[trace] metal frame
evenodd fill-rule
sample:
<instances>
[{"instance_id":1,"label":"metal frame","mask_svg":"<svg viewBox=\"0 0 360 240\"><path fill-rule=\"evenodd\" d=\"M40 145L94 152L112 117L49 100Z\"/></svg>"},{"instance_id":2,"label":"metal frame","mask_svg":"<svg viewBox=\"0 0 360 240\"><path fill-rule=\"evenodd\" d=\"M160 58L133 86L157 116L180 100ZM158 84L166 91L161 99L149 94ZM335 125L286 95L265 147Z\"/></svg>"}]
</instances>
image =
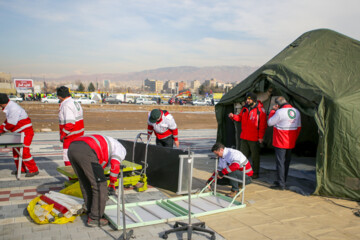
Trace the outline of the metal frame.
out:
<instances>
[{"instance_id":1,"label":"metal frame","mask_svg":"<svg viewBox=\"0 0 360 240\"><path fill-rule=\"evenodd\" d=\"M175 221L174 228L173 228L169 230L165 231L162 237L163 239L167 239L168 238L168 234L179 232L186 231L188 236L188 240L192 240L192 234L194 231L211 234L211 240L215 240L215 232L211 230L205 228L205 222L202 222L192 223L191 219L192 217L192 212L191 208L193 203L191 202L192 174L192 169L194 157L190 157L190 148L189 146L188 157L188 177L188 199L187 203L188 211L188 223ZM205 211L207 211L202 207L204 206L199 207L198 205L194 204L194 206ZM214 202L213 202L208 201L212 204L214 204ZM219 205L215 203L215 204L219 206ZM205 197L204 200L206 200Z\"/></svg>"},{"instance_id":2,"label":"metal frame","mask_svg":"<svg viewBox=\"0 0 360 240\"><path fill-rule=\"evenodd\" d=\"M19 162L17 172L17 177L16 175L17 180L20 180L23 157L23 153L24 141L25 134L22 132L20 133L7 133L3 134L0 138L0 147L3 148L20 148L20 152L16 149L14 150L18 152L19 156Z\"/></svg>"},{"instance_id":3,"label":"metal frame","mask_svg":"<svg viewBox=\"0 0 360 240\"><path fill-rule=\"evenodd\" d=\"M188 193L188 189L182 189L183 187L183 179L187 179L185 175L184 177L184 163L186 163L188 162L184 160L187 160L191 158L194 159L194 155L192 152L191 155L189 150L188 155L179 155L180 159L179 164L179 168L178 185L178 189L176 193L177 195L181 195L187 193ZM187 171L189 172L187 174L192 176L193 170L193 161L191 161L191 169ZM195 190L197 189L193 190L191 191L193 192L197 191Z\"/></svg>"},{"instance_id":4,"label":"metal frame","mask_svg":"<svg viewBox=\"0 0 360 240\"><path fill-rule=\"evenodd\" d=\"M141 172L142 174L143 172L146 176L147 162L148 146L151 140L152 136L152 133L151 135L147 133L139 133L136 137L134 141L133 148L132 161L134 164L135 156L135 152L136 144L139 138L140 139L142 140L141 135L146 135L148 138L146 144L145 155L143 163L144 163L144 167Z\"/></svg>"},{"instance_id":5,"label":"metal frame","mask_svg":"<svg viewBox=\"0 0 360 240\"><path fill-rule=\"evenodd\" d=\"M180 195L188 193L188 192L187 188L186 190L182 189L183 187L183 182L182 180L187 177L185 176L184 175L184 170L183 172L185 160L189 159L190 158L194 159L197 157L209 157L209 155L207 154L196 154L193 152L192 151L190 155L190 149L186 149L188 150L188 155L179 155L180 160L179 163L179 169L178 184L178 188L176 194L179 195ZM194 161L191 161L191 177L193 174L193 169ZM193 193L199 190L197 189L192 189L192 193Z\"/></svg>"},{"instance_id":6,"label":"metal frame","mask_svg":"<svg viewBox=\"0 0 360 240\"><path fill-rule=\"evenodd\" d=\"M246 187L245 172L245 168L246 164L244 163L239 166L243 168L242 174L243 172L243 176L242 180L241 180L224 175L223 177L232 180L242 183L242 189L234 196L233 200L235 200L241 193L242 195L241 205L242 204L244 204L245 191ZM215 163L216 164L215 169L215 175L212 181L207 184L201 191L200 193L204 192L206 189L210 188L211 184L214 182L215 182L214 187L214 192L216 195L217 185L217 179L218 173L217 169L218 165L218 158L217 156Z\"/></svg>"},{"instance_id":7,"label":"metal frame","mask_svg":"<svg viewBox=\"0 0 360 240\"><path fill-rule=\"evenodd\" d=\"M235 197L231 198L216 192L217 178L217 172L212 182L205 186L200 193L168 199L163 199L159 200L124 204L122 208L126 210L119 211L119 201L112 196L109 198L116 204L106 206L104 215L117 230L123 229L120 217L124 219L128 228L132 228L156 224L183 220L189 218L198 217L223 212L247 207L244 203L245 185L245 171L243 171L243 177L242 181L237 179L229 178L243 183L243 187ZM206 193L202 193L215 181L214 191ZM240 194L242 194L242 198L241 202L235 200ZM215 170L217 170L218 163L218 159L217 157ZM189 158L192 169L191 159L194 159L190 157ZM190 203L190 207L187 210L186 208ZM191 185L191 180L187 183Z\"/></svg>"},{"instance_id":8,"label":"metal frame","mask_svg":"<svg viewBox=\"0 0 360 240\"><path fill-rule=\"evenodd\" d=\"M120 206L120 199L121 199L122 211L126 213L125 206L125 201L124 188L123 184L124 178L123 172L124 166L123 166L121 167L120 168L120 178L118 178L119 184L118 194L117 203L117 225L120 225L120 210L119 212ZM127 215L123 214L123 221L122 219L123 227L123 232L122 239L124 240L128 240L132 237L133 233L133 230L130 230L128 234L126 230L126 216ZM120 196L120 189L121 191L121 197Z\"/></svg>"},{"instance_id":9,"label":"metal frame","mask_svg":"<svg viewBox=\"0 0 360 240\"><path fill-rule=\"evenodd\" d=\"M156 224L187 219L189 214L188 210L176 202L188 200L189 196L183 196L175 198L159 200L125 204L125 208L126 224L127 228L132 228ZM217 209L195 213L193 210L190 217L198 217L218 213L247 207L246 205L233 199L218 193L208 192L210 193L202 193L191 195L191 201L200 200L216 207ZM118 224L116 210L119 206L115 205L108 205L105 210L105 216L110 222L114 226L119 230L122 229L122 223ZM145 211L154 218L158 219L154 220L145 221L141 215L134 209L136 208ZM158 207L167 212L168 217L163 218L162 214L156 208ZM192 203L193 208L198 209L200 208L195 207L196 203ZM221 206L226 203L226 208ZM120 211L120 215L122 216L122 211ZM110 198L114 201L113 197Z\"/></svg>"}]
</instances>

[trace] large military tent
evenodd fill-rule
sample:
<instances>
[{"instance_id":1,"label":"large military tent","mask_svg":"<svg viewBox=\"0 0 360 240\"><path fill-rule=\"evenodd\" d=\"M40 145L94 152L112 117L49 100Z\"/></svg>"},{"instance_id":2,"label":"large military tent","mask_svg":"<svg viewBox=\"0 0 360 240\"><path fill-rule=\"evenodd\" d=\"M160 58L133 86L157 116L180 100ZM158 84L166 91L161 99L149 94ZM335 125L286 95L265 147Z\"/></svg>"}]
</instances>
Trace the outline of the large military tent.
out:
<instances>
[{"instance_id":1,"label":"large military tent","mask_svg":"<svg viewBox=\"0 0 360 240\"><path fill-rule=\"evenodd\" d=\"M360 42L328 29L320 29L305 33L288 46L282 51L227 93L215 107L218 126L217 141L221 142L228 146L234 145L234 130L226 114L234 111L234 105L245 100L246 92L251 91L267 93L271 95L282 95L307 118L302 124L307 125L310 121L310 126L302 130L302 135L315 136L312 141L317 144L316 159L316 175L317 185L314 194L347 198L360 200L360 86ZM314 124L311 128L311 120Z\"/></svg>"}]
</instances>

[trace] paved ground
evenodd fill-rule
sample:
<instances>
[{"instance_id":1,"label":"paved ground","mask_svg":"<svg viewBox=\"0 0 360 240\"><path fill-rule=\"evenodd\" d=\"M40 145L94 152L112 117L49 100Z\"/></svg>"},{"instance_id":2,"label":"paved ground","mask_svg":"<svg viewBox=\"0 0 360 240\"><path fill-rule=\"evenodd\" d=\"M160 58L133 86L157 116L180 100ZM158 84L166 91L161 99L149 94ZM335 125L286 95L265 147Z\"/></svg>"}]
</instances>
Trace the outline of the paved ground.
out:
<instances>
[{"instance_id":1,"label":"paved ground","mask_svg":"<svg viewBox=\"0 0 360 240\"><path fill-rule=\"evenodd\" d=\"M247 208L206 216L198 219L206 222L207 226L217 232L217 239L360 239L360 218L354 215L354 208L360 209L359 202L333 199L308 195L313 191L315 184L315 171L313 159L305 158L294 158L291 167L289 181L289 191L276 191L268 188L274 179L274 168L273 157L270 153L262 157L261 177L247 187L245 196ZM63 225L48 224L44 225L38 225L32 222L27 213L26 209L28 202L36 196L49 191L62 189L65 178L56 171L56 167L63 165L61 154L61 146L58 140L58 133L36 133L31 149L41 173L34 178L17 180L9 174L14 168L10 150L1 148L0 164L0 239L118 239L122 231L115 231L111 227L97 228L87 228L84 223L85 216L78 217L74 222ZM210 146L215 142L216 130L184 130L180 132L181 149L190 146L199 154L208 154ZM193 188L201 188L214 167L213 161L203 157L195 159ZM134 229L136 239L159 239L162 233L171 228L172 224L160 224ZM132 190L126 190L126 201L131 202L137 200L151 200L169 197L172 193L160 191L155 188L150 188L145 193L137 193ZM109 131L104 134L118 138L133 140L139 131ZM187 239L186 233L169 235L169 239ZM209 235L199 234L194 234L192 239L209 239ZM219 191L224 193L230 190L226 187L219 187Z\"/></svg>"}]
</instances>

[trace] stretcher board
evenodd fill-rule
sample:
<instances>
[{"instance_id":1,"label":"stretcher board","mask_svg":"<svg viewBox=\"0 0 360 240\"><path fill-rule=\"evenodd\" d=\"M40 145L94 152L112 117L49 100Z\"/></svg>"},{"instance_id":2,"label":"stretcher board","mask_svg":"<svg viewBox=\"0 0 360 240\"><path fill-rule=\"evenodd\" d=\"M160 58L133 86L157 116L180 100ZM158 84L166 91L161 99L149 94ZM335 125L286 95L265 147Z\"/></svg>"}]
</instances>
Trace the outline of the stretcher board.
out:
<instances>
[{"instance_id":1,"label":"stretcher board","mask_svg":"<svg viewBox=\"0 0 360 240\"><path fill-rule=\"evenodd\" d=\"M188 217L188 196L182 196L182 197L160 200L142 202L125 204L125 208L126 228L132 228L156 224L170 222L187 219ZM218 193L215 196L213 192L205 193L191 195L191 203L192 217L197 217L246 207L246 204L241 204L241 202L235 201L233 199ZM119 209L120 216L118 224L117 205L108 205L105 209L105 216L115 228L119 230L123 228L122 218L123 218L121 209ZM111 198L115 202L117 201L112 196Z\"/></svg>"},{"instance_id":2,"label":"stretcher board","mask_svg":"<svg viewBox=\"0 0 360 240\"><path fill-rule=\"evenodd\" d=\"M22 147L23 141L21 136L22 134L20 133L8 133L0 135L0 143L1 147L5 147L3 148L10 147L14 147L15 144L17 148L18 145L21 145Z\"/></svg>"},{"instance_id":3,"label":"stretcher board","mask_svg":"<svg viewBox=\"0 0 360 240\"><path fill-rule=\"evenodd\" d=\"M19 162L17 172L17 180L20 180L21 172L21 170L23 162L22 161L23 159L24 135L25 137L24 133L5 133L0 136L0 147L3 148L20 148L20 151L18 151L19 157Z\"/></svg>"},{"instance_id":4,"label":"stretcher board","mask_svg":"<svg viewBox=\"0 0 360 240\"><path fill-rule=\"evenodd\" d=\"M72 166L63 166L61 167L57 167L57 171L65 175L65 176L69 177L73 179L77 179L77 175L76 175ZM142 165L138 164L125 160L124 160L120 163L126 166L123 171L125 172L129 172L133 171L140 170L142 169ZM106 175L110 174L110 167L106 167L104 170L104 174Z\"/></svg>"}]
</instances>

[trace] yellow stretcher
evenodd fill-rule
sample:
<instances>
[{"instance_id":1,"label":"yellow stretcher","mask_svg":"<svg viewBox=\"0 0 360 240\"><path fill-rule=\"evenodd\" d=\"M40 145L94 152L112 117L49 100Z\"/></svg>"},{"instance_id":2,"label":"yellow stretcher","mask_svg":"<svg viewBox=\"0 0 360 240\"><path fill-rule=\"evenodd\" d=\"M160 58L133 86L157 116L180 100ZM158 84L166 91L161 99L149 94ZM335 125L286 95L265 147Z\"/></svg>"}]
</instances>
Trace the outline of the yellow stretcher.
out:
<instances>
[{"instance_id":1,"label":"yellow stretcher","mask_svg":"<svg viewBox=\"0 0 360 240\"><path fill-rule=\"evenodd\" d=\"M123 169L124 173L124 187L129 187L134 186L135 190L139 192L145 191L147 188L147 178L145 173L140 173L136 172L142 170L142 165L138 164L125 160L124 160L120 163L126 167ZM77 181L77 176L74 171L72 167L73 166L65 166L61 167L58 167L57 170L60 173L72 179L70 182L66 182L65 185L69 185ZM109 177L110 171L110 167L106 167L104 170L104 174ZM115 186L118 186L118 180L115 184ZM109 184L109 179L108 182Z\"/></svg>"}]
</instances>

